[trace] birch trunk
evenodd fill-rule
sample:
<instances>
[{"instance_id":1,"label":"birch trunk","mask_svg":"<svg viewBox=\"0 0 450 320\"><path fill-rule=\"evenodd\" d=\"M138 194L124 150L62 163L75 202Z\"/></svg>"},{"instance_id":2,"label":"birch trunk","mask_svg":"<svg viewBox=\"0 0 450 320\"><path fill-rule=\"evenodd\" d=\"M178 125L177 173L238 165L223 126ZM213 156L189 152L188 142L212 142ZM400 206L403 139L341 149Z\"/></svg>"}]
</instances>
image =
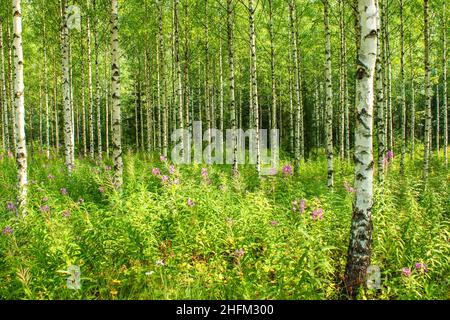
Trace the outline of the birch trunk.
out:
<instances>
[{"instance_id":1,"label":"birch trunk","mask_svg":"<svg viewBox=\"0 0 450 320\"><path fill-rule=\"evenodd\" d=\"M361 285L365 280L367 269L370 264L371 251L372 229L373 181L373 151L372 134L374 89L373 85L377 52L377 32L378 8L376 0L358 0L361 34L356 74L357 88L357 111L355 134L355 198L354 203L346 270L344 279L348 295L355 298Z\"/></svg>"},{"instance_id":2,"label":"birch trunk","mask_svg":"<svg viewBox=\"0 0 450 320\"><path fill-rule=\"evenodd\" d=\"M25 115L24 98L23 57L22 34L22 19L21 0L13 0L13 27L14 39L13 43L14 55L14 64L15 78L14 89L15 111L15 120L17 139L16 143L17 147L16 152L16 159L18 171L18 203L19 211L23 216L26 212L27 200L27 187L28 183L27 170L27 152L25 132Z\"/></svg>"},{"instance_id":3,"label":"birch trunk","mask_svg":"<svg viewBox=\"0 0 450 320\"><path fill-rule=\"evenodd\" d=\"M376 116L378 151L378 163L377 172L378 180L382 185L384 182L384 173L385 169L384 164L384 160L386 152L386 131L384 115L385 114L384 109L385 101L384 103L383 76L383 70L381 44L382 40L380 35L377 40L377 49L376 72L376 105L377 109ZM381 24L380 15L378 15L377 30L378 34L381 35ZM381 5L379 10L382 10Z\"/></svg>"},{"instance_id":4,"label":"birch trunk","mask_svg":"<svg viewBox=\"0 0 450 320\"><path fill-rule=\"evenodd\" d=\"M45 146L47 159L51 158L50 157L50 132L49 105L48 82L48 78L47 55L47 44L46 27L45 20L44 18L43 29L43 39L44 63L44 84L45 106L45 126L46 130L45 139Z\"/></svg>"},{"instance_id":5,"label":"birch trunk","mask_svg":"<svg viewBox=\"0 0 450 320\"><path fill-rule=\"evenodd\" d=\"M411 33L409 38L410 48L410 58L411 80L411 132L411 158L414 158L415 152L415 88L414 81L415 75L414 70L413 55L413 51L414 49L412 43L412 37Z\"/></svg>"},{"instance_id":6,"label":"birch trunk","mask_svg":"<svg viewBox=\"0 0 450 320\"><path fill-rule=\"evenodd\" d=\"M301 144L300 141L300 129L299 125L301 114L300 84L299 73L299 66L297 56L297 39L295 29L296 16L295 11L295 5L294 0L291 0L289 4L290 18L291 39L292 43L293 73L294 71L295 92L296 120L293 124L295 128L294 133L294 147L295 163L294 161L295 172L298 173L299 172L301 151L300 148Z\"/></svg>"},{"instance_id":7,"label":"birch trunk","mask_svg":"<svg viewBox=\"0 0 450 320\"><path fill-rule=\"evenodd\" d=\"M65 163L70 174L71 173L74 165L72 161L73 139L73 129L70 89L70 77L69 54L69 32L67 24L68 15L67 10L67 0L63 0L62 5L62 15L61 38L62 74L63 105L64 107L64 133L65 155Z\"/></svg>"},{"instance_id":8,"label":"birch trunk","mask_svg":"<svg viewBox=\"0 0 450 320\"><path fill-rule=\"evenodd\" d=\"M406 99L405 76L405 60L404 55L405 57L404 30L404 0L400 0L400 5L401 31L400 29L401 37L401 120L402 118L401 125L402 138L401 145L401 154L400 171L403 175L404 171L404 162L406 150Z\"/></svg>"},{"instance_id":9,"label":"birch trunk","mask_svg":"<svg viewBox=\"0 0 450 320\"><path fill-rule=\"evenodd\" d=\"M248 4L249 15L250 35L251 61L251 69L252 91L252 97L254 110L255 120L255 127L256 160L256 169L259 175L261 171L260 154L260 148L259 125L259 109L258 96L257 73L257 67L256 44L256 40L254 20L254 14L255 10L254 7L253 0L249 0Z\"/></svg>"},{"instance_id":10,"label":"birch trunk","mask_svg":"<svg viewBox=\"0 0 450 320\"><path fill-rule=\"evenodd\" d=\"M89 105L89 115L88 113L89 121L89 148L91 160L95 158L95 153L94 130L94 100L93 93L92 74L91 51L91 35L90 18L90 14L89 10L90 6L90 0L86 0L88 1L88 7L87 5L88 10L86 20L87 18L86 24L87 36L86 34L87 40L87 50L88 72L88 83Z\"/></svg>"},{"instance_id":11,"label":"birch trunk","mask_svg":"<svg viewBox=\"0 0 450 320\"><path fill-rule=\"evenodd\" d=\"M5 60L3 44L3 32L2 27L3 25L0 17L0 51L1 61L0 80L1 84L3 108L2 113L3 117L2 121L3 127L2 126L4 141L4 146L3 146L6 151L10 151L10 139L9 132L8 99L6 84L5 67L6 62Z\"/></svg>"},{"instance_id":12,"label":"birch trunk","mask_svg":"<svg viewBox=\"0 0 450 320\"><path fill-rule=\"evenodd\" d=\"M209 30L208 7L208 0L205 0L205 20L206 18L205 25L205 89L204 87L205 93L205 111L207 126L206 131L207 129L206 141L209 146L211 139L211 131L210 133L211 125L210 99L209 94Z\"/></svg>"},{"instance_id":13,"label":"birch trunk","mask_svg":"<svg viewBox=\"0 0 450 320\"><path fill-rule=\"evenodd\" d=\"M271 78L272 90L271 123L271 128L276 130L277 126L277 97L276 92L275 69L275 54L274 43L273 20L273 0L269 0L269 29L270 45L271 67Z\"/></svg>"},{"instance_id":14,"label":"birch trunk","mask_svg":"<svg viewBox=\"0 0 450 320\"><path fill-rule=\"evenodd\" d=\"M112 143L113 151L114 173L114 177L113 182L116 189L121 191L123 180L122 143L121 112L120 87L120 69L119 36L118 11L118 0L111 0L111 67L112 89L112 114L113 124Z\"/></svg>"},{"instance_id":15,"label":"birch trunk","mask_svg":"<svg viewBox=\"0 0 450 320\"><path fill-rule=\"evenodd\" d=\"M162 137L163 135L162 143L163 155L167 157L168 151L168 116L166 88L166 79L164 61L165 61L164 56L164 49L163 26L163 6L160 0L158 2L158 24L159 32L158 30L159 47L159 51L160 57L159 61L160 67L161 82L163 87L161 96L162 98L162 107L163 111L162 118Z\"/></svg>"},{"instance_id":16,"label":"birch trunk","mask_svg":"<svg viewBox=\"0 0 450 320\"><path fill-rule=\"evenodd\" d=\"M429 17L428 13L429 9L429 5L428 0L424 0L424 73L424 77L425 81L424 85L425 91L425 123L424 146L424 154L423 173L423 177L426 183L428 178L429 164L430 147L431 137L431 92L430 73L429 50Z\"/></svg>"},{"instance_id":17,"label":"birch trunk","mask_svg":"<svg viewBox=\"0 0 450 320\"><path fill-rule=\"evenodd\" d=\"M333 107L332 102L333 98L332 87L332 82L331 75L332 77L331 60L331 39L329 27L329 4L328 0L323 0L324 8L324 15L325 37L326 38L325 45L325 70L326 92L326 132L327 146L326 150L327 156L327 164L328 168L327 173L327 185L329 188L333 187Z\"/></svg>"},{"instance_id":18,"label":"birch trunk","mask_svg":"<svg viewBox=\"0 0 450 320\"><path fill-rule=\"evenodd\" d=\"M236 116L235 82L234 61L234 11L235 7L234 0L227 0L227 26L228 48L229 71L230 99L230 112L232 135L233 162L232 169L234 176L238 173L237 153Z\"/></svg>"},{"instance_id":19,"label":"birch trunk","mask_svg":"<svg viewBox=\"0 0 450 320\"><path fill-rule=\"evenodd\" d=\"M179 27L178 8L179 0L174 0L174 30L175 44L174 48L175 54L175 58L177 82L176 93L178 105L179 129L184 129L184 124L183 117L184 119L183 101L182 78L181 71L181 67L179 49L180 48L179 43Z\"/></svg>"},{"instance_id":20,"label":"birch trunk","mask_svg":"<svg viewBox=\"0 0 450 320\"><path fill-rule=\"evenodd\" d=\"M12 62L13 57L11 41L11 31L8 25L7 32L8 54L8 62L9 68L8 73L9 91L9 102L11 118L12 121L11 126L12 143L14 154L18 153L17 152L17 138L15 110L14 90L13 73L14 73L13 66L13 60Z\"/></svg>"},{"instance_id":21,"label":"birch trunk","mask_svg":"<svg viewBox=\"0 0 450 320\"><path fill-rule=\"evenodd\" d=\"M101 93L100 84L99 61L99 45L97 39L97 24L95 24L94 33L95 60L95 70L96 92L96 115L97 143L98 159L101 160L102 158L102 153L103 149L102 144L102 136L101 113ZM95 11L95 4L94 9Z\"/></svg>"},{"instance_id":22,"label":"birch trunk","mask_svg":"<svg viewBox=\"0 0 450 320\"><path fill-rule=\"evenodd\" d=\"M435 136L436 142L436 147L437 157L439 160L440 144L440 105L439 88L439 84L436 84L436 138Z\"/></svg>"},{"instance_id":23,"label":"birch trunk","mask_svg":"<svg viewBox=\"0 0 450 320\"><path fill-rule=\"evenodd\" d=\"M448 105L447 70L447 43L446 14L446 1L443 1L443 8L442 12L443 16L443 54L442 58L443 68L443 97L444 119L444 159L446 168L448 168Z\"/></svg>"}]
</instances>

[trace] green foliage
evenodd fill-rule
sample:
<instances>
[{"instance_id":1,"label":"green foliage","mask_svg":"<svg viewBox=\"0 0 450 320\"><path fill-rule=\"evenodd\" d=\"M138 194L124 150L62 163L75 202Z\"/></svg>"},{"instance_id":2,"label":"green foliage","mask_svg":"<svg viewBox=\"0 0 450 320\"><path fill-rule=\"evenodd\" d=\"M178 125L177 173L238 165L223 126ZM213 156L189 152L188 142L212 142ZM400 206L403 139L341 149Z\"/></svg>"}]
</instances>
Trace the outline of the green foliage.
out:
<instances>
[{"instance_id":1,"label":"green foliage","mask_svg":"<svg viewBox=\"0 0 450 320\"><path fill-rule=\"evenodd\" d=\"M7 209L7 201L14 201L15 170L13 159L0 159L0 230L11 225L13 234L0 233L0 299L328 299L339 299L341 282L345 266L353 195L344 188L344 182L352 183L353 169L349 163L336 161L336 186L334 190L326 189L325 156L319 153L317 160L302 164L299 176L282 176L258 178L250 166L241 168L240 176L232 179L229 166L207 167L207 177L202 177L200 165L178 167L170 174L170 163L161 163L156 156L127 154L125 158L125 183L123 193L118 195L112 188L109 164L79 160L72 176L68 176L60 159L48 161L39 155L31 162L30 213L23 220ZM440 162L435 159L427 190L420 182L420 159L406 159L406 176L400 176L396 158L389 169L384 189L376 184L375 191L373 249L372 264L380 267L382 274L381 289L363 290L360 299L449 299L449 222L450 194L448 188L449 174ZM81 291L70 290L66 288L67 269L72 264L81 268ZM301 199L307 201L304 214L292 210L292 201ZM158 167L170 180L163 184L161 176L152 175L152 169ZM323 219L312 220L312 211L323 208ZM426 263L428 272L416 270L415 263ZM412 268L410 278L401 274L404 267ZM188 204L188 198L194 202L192 208ZM66 195L61 193L62 187L68 191ZM43 210L46 204L51 210Z\"/></svg>"}]
</instances>

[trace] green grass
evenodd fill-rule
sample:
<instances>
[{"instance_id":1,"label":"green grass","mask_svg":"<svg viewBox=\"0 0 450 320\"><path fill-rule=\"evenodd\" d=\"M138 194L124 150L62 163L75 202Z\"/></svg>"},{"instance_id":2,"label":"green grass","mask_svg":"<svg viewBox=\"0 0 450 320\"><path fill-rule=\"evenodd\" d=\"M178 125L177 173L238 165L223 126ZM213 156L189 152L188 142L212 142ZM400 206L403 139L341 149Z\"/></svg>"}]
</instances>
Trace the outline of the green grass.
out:
<instances>
[{"instance_id":1,"label":"green grass","mask_svg":"<svg viewBox=\"0 0 450 320\"><path fill-rule=\"evenodd\" d=\"M62 159L47 160L36 153L29 166L31 184L29 194L30 213L23 219L16 219L15 213L7 210L7 201L14 201L16 180L14 160L4 157L0 162L0 231L10 225L13 229L12 235L0 234L0 299L340 299L339 288L344 272L349 235L353 195L344 189L344 181L353 182L353 167L345 162L335 161L336 176L334 191L326 188L326 159L320 153L316 160L301 164L301 173L296 177L266 177L259 180L252 167L242 167L240 177L232 180L229 166L208 166L208 180L201 177L202 166L179 166L170 180L179 179L179 184L163 184L160 177L152 176L152 167L160 167L162 174L168 175L169 164L160 163L158 155L149 156L127 154L124 159L124 190L120 196L113 190L111 172L105 169L106 164L77 160L76 169L70 178L65 171ZM360 299L449 299L450 277L450 238L449 217L450 211L449 172L438 159L432 159L429 186L425 189L421 181L421 157L414 159L407 157L406 176L400 176L397 158L390 168L384 190L375 185L373 245L372 264L380 267L382 274L381 290L361 290ZM81 267L82 290L67 290L65 270L72 264ZM292 200L305 199L307 206L304 215L292 211ZM323 208L324 219L315 221L311 217L313 209ZM425 262L430 270L426 273L415 270L416 262ZM402 275L402 267L411 267L412 273L409 278ZM49 213L39 210L44 205L51 207ZM245 253L240 257L236 256L236 251L243 248ZM196 203L191 209L187 204L188 198ZM67 196L60 193L60 188L67 188ZM156 262L163 259L166 265L157 266ZM70 217L62 216L69 208Z\"/></svg>"}]
</instances>

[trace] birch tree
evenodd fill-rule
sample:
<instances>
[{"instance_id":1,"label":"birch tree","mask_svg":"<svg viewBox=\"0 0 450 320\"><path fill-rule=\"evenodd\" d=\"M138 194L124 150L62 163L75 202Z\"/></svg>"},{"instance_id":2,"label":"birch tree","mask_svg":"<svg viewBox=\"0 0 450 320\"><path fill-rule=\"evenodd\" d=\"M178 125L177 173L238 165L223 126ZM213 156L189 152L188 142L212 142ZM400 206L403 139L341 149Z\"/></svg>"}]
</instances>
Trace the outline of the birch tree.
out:
<instances>
[{"instance_id":1,"label":"birch tree","mask_svg":"<svg viewBox=\"0 0 450 320\"><path fill-rule=\"evenodd\" d=\"M358 0L358 9L361 35L356 74L357 88L356 96L357 100L357 111L355 133L355 197L353 205L353 212L346 269L344 280L348 295L355 298L361 285L365 281L367 268L370 264L371 252L372 228L373 182L373 152L372 133L374 90L374 78L377 50L377 41L378 35L377 31L378 9L377 0Z\"/></svg>"},{"instance_id":2,"label":"birch tree","mask_svg":"<svg viewBox=\"0 0 450 320\"><path fill-rule=\"evenodd\" d=\"M260 141L259 132L260 134L259 125L260 119L258 97L257 69L256 42L255 27L254 16L255 10L253 0L249 0L248 5L249 18L250 36L251 62L251 74L252 92L252 97L254 112L254 121L256 152L256 168L258 175L261 171L260 154Z\"/></svg>"},{"instance_id":3,"label":"birch tree","mask_svg":"<svg viewBox=\"0 0 450 320\"><path fill-rule=\"evenodd\" d=\"M13 0L13 27L14 39L13 43L15 80L14 87L15 115L16 135L16 143L17 147L16 152L16 159L18 171L18 203L20 214L26 214L27 196L27 187L28 183L27 170L27 150L25 132L25 117L24 94L23 52L22 39L22 17L21 0Z\"/></svg>"},{"instance_id":4,"label":"birch tree","mask_svg":"<svg viewBox=\"0 0 450 320\"><path fill-rule=\"evenodd\" d=\"M3 26L1 18L0 19L0 55L1 59L0 74L0 79L2 94L2 104L3 108L2 113L2 124L3 138L4 144L3 146L6 151L10 150L9 122L8 98L6 85L5 66L5 60L3 42L3 30L2 26Z\"/></svg>"},{"instance_id":5,"label":"birch tree","mask_svg":"<svg viewBox=\"0 0 450 320\"><path fill-rule=\"evenodd\" d=\"M448 166L448 108L448 104L447 71L447 26L446 21L447 23L446 17L447 19L446 10L446 0L443 1L442 20L442 27L443 33L442 37L443 41L443 53L442 57L443 71L443 97L444 119L444 158L446 169Z\"/></svg>"},{"instance_id":6,"label":"birch tree","mask_svg":"<svg viewBox=\"0 0 450 320\"><path fill-rule=\"evenodd\" d=\"M72 172L74 166L72 153L73 151L73 129L70 88L70 69L69 60L70 62L69 53L69 31L67 23L68 19L67 4L67 0L63 0L62 5L62 16L61 37L62 75L62 81L64 117L64 133L65 155L65 163L69 172Z\"/></svg>"},{"instance_id":7,"label":"birch tree","mask_svg":"<svg viewBox=\"0 0 450 320\"><path fill-rule=\"evenodd\" d=\"M123 180L122 143L121 111L120 84L120 68L119 35L118 12L118 0L111 0L111 18L110 22L111 32L111 68L112 90L112 119L113 123L112 142L113 151L114 173L114 178L113 182L116 189L121 191Z\"/></svg>"},{"instance_id":8,"label":"birch tree","mask_svg":"<svg viewBox=\"0 0 450 320\"><path fill-rule=\"evenodd\" d=\"M234 175L238 174L237 153L237 138L236 131L237 127L236 114L235 84L234 57L234 15L235 5L234 0L227 0L227 27L228 49L229 75L230 97L230 113L231 121L232 137L233 161L232 170Z\"/></svg>"},{"instance_id":9,"label":"birch tree","mask_svg":"<svg viewBox=\"0 0 450 320\"><path fill-rule=\"evenodd\" d=\"M327 164L328 168L327 173L327 183L328 187L333 187L333 107L332 102L333 98L332 87L332 82L331 75L332 77L331 60L331 39L329 27L329 4L328 0L323 0L324 8L324 12L325 42L325 70L326 92L326 136L327 142L326 146L327 160Z\"/></svg>"},{"instance_id":10,"label":"birch tree","mask_svg":"<svg viewBox=\"0 0 450 320\"><path fill-rule=\"evenodd\" d=\"M431 145L431 120L432 116L431 109L431 90L430 73L429 50L429 5L428 0L424 0L424 66L424 73L425 105L425 115L424 148L423 176L425 183L427 182L429 170L429 158Z\"/></svg>"}]
</instances>

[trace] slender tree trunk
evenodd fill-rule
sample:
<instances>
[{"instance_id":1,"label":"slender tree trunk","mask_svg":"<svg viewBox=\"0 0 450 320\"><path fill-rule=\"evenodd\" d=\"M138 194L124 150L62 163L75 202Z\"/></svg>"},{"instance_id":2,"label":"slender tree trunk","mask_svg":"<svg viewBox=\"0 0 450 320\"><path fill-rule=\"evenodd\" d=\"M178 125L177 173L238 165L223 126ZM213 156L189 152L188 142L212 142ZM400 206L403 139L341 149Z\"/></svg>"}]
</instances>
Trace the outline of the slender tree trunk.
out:
<instances>
[{"instance_id":1,"label":"slender tree trunk","mask_svg":"<svg viewBox=\"0 0 450 320\"><path fill-rule=\"evenodd\" d=\"M376 116L377 133L378 147L378 163L377 172L378 180L382 185L384 182L384 170L385 172L384 162L386 151L386 131L384 115L385 114L384 109L385 104L384 99L383 80L384 82L382 67L383 69L382 58L382 53L381 46L382 40L381 36L379 36L377 40L377 49L376 72L376 105L377 109ZM381 34L381 24L380 15L378 15L377 30L378 35L382 35ZM380 11L384 10L380 5Z\"/></svg>"},{"instance_id":2,"label":"slender tree trunk","mask_svg":"<svg viewBox=\"0 0 450 320\"><path fill-rule=\"evenodd\" d=\"M46 130L45 139L45 146L47 159L51 158L50 157L50 133L49 104L48 84L47 49L47 43L46 28L45 19L43 19L43 40L44 62L44 84L45 106L45 126Z\"/></svg>"},{"instance_id":3,"label":"slender tree trunk","mask_svg":"<svg viewBox=\"0 0 450 320\"><path fill-rule=\"evenodd\" d=\"M9 104L11 109L10 111L12 122L11 132L12 134L13 146L14 154L17 154L17 143L18 139L17 134L17 125L16 121L17 121L15 114L14 106L15 104L14 99L13 72L14 74L13 68L13 64L12 59L13 59L11 35L10 27L8 26L7 30L7 34L8 52L9 70L8 74L10 87L10 99Z\"/></svg>"},{"instance_id":4,"label":"slender tree trunk","mask_svg":"<svg viewBox=\"0 0 450 320\"><path fill-rule=\"evenodd\" d=\"M17 139L16 143L17 147L16 152L16 159L18 171L18 203L19 211L22 215L26 213L27 199L27 187L28 183L27 170L27 152L25 132L25 118L24 95L23 61L22 30L22 19L21 0L13 0L13 27L14 39L13 43L14 53L14 62L15 78L14 89L15 111L15 120Z\"/></svg>"},{"instance_id":5,"label":"slender tree trunk","mask_svg":"<svg viewBox=\"0 0 450 320\"><path fill-rule=\"evenodd\" d=\"M356 96L358 101L355 134L355 198L354 203L346 270L344 278L347 292L350 297L356 298L360 286L365 281L367 269L370 264L371 252L372 228L373 182L373 151L372 134L374 89L373 85L377 52L377 31L378 11L377 0L358 0L358 10L360 18L361 43L358 55L358 62L356 74L357 88Z\"/></svg>"},{"instance_id":6,"label":"slender tree trunk","mask_svg":"<svg viewBox=\"0 0 450 320\"><path fill-rule=\"evenodd\" d=\"M404 162L406 150L406 99L405 76L405 57L404 59L405 54L404 33L404 0L400 0L400 5L401 27L401 76L401 115L402 123L401 121L402 128L401 157L400 170L403 175L404 172Z\"/></svg>"},{"instance_id":7,"label":"slender tree trunk","mask_svg":"<svg viewBox=\"0 0 450 320\"><path fill-rule=\"evenodd\" d=\"M443 3L443 8L442 12L443 16L443 54L442 58L443 68L443 97L444 119L444 158L446 168L448 168L448 104L447 71L447 44L446 13L446 1L444 0Z\"/></svg>"},{"instance_id":8,"label":"slender tree trunk","mask_svg":"<svg viewBox=\"0 0 450 320\"><path fill-rule=\"evenodd\" d=\"M345 119L345 97L346 88L345 75L345 66L346 64L344 51L345 41L345 27L344 23L345 19L345 14L344 9L345 5L343 0L339 0L339 8L340 40L340 65L339 70L340 82L339 87L340 119L340 156L343 160L345 156Z\"/></svg>"},{"instance_id":9,"label":"slender tree trunk","mask_svg":"<svg viewBox=\"0 0 450 320\"><path fill-rule=\"evenodd\" d=\"M439 84L436 84L436 138L435 136L436 142L436 147L437 157L439 160L440 144L440 109Z\"/></svg>"},{"instance_id":10,"label":"slender tree trunk","mask_svg":"<svg viewBox=\"0 0 450 320\"><path fill-rule=\"evenodd\" d=\"M425 91L425 124L424 147L424 154L423 175L425 182L427 182L428 176L429 166L429 162L431 135L431 90L430 75L429 52L429 5L428 0L424 0L424 63L425 81L424 85Z\"/></svg>"},{"instance_id":11,"label":"slender tree trunk","mask_svg":"<svg viewBox=\"0 0 450 320\"><path fill-rule=\"evenodd\" d=\"M269 0L269 29L270 43L271 65L271 73L272 91L271 122L271 128L276 130L277 126L277 98L276 91L275 68L275 53L274 43L273 20L273 0Z\"/></svg>"},{"instance_id":12,"label":"slender tree trunk","mask_svg":"<svg viewBox=\"0 0 450 320\"><path fill-rule=\"evenodd\" d=\"M105 69L104 73L105 73L104 77L105 95L105 146L106 156L108 159L110 155L109 144L109 134L110 136L109 129L109 125L110 127L109 120L110 119L109 112L109 100L110 88L108 79L109 79L107 71L108 70L107 66L108 62L107 55L107 50L105 50L105 58L104 65ZM82 103L84 109L84 102L83 104Z\"/></svg>"},{"instance_id":13,"label":"slender tree trunk","mask_svg":"<svg viewBox=\"0 0 450 320\"><path fill-rule=\"evenodd\" d=\"M189 20L188 7L189 9L189 1L185 0L185 6L184 4L185 12L184 37L185 38L184 47L184 92L185 114L185 123L187 127L191 130L192 127L190 113L190 98L189 96L191 91L189 83L189 70L190 58L189 43L190 39Z\"/></svg>"},{"instance_id":14,"label":"slender tree trunk","mask_svg":"<svg viewBox=\"0 0 450 320\"><path fill-rule=\"evenodd\" d=\"M168 115L167 100L166 79L164 61L165 63L164 54L164 49L163 26L163 6L160 0L158 2L158 25L159 29L158 33L159 43L159 48L160 60L159 58L161 80L163 88L162 89L162 107L163 111L162 118L162 132L163 140L162 138L163 154L166 157L168 153Z\"/></svg>"},{"instance_id":15,"label":"slender tree trunk","mask_svg":"<svg viewBox=\"0 0 450 320\"><path fill-rule=\"evenodd\" d=\"M180 47L179 44L179 27L178 8L179 0L174 0L174 27L175 45L174 49L175 53L175 59L177 79L177 85L176 92L178 105L179 119L179 129L184 129L184 114L183 105L184 107L183 100L183 89L181 70L181 66L179 54Z\"/></svg>"},{"instance_id":16,"label":"slender tree trunk","mask_svg":"<svg viewBox=\"0 0 450 320\"><path fill-rule=\"evenodd\" d=\"M224 131L224 89L223 72L223 68L222 47L222 40L223 39L219 38L219 127L221 132L223 133ZM219 143L220 143L220 150L223 150L223 139L221 139ZM234 117L236 116L234 112ZM221 34L221 29L220 32Z\"/></svg>"},{"instance_id":17,"label":"slender tree trunk","mask_svg":"<svg viewBox=\"0 0 450 320\"><path fill-rule=\"evenodd\" d=\"M332 81L331 77L332 73L331 64L331 43L329 25L329 4L328 0L323 0L324 8L324 21L326 42L325 45L325 59L326 57L325 66L326 92L326 118L327 148L326 150L327 154L328 176L327 183L328 187L333 187L333 119L333 107L332 102L333 98L332 87Z\"/></svg>"},{"instance_id":18,"label":"slender tree trunk","mask_svg":"<svg viewBox=\"0 0 450 320\"><path fill-rule=\"evenodd\" d=\"M162 152L162 139L163 141L162 134L162 122L161 111L162 107L161 86L161 81L162 67L160 61L160 52L159 48L160 44L159 43L162 36L161 34L162 30L160 29L159 29L157 38L156 51L156 58L157 80L157 98L158 102L157 109L157 117L158 127L157 131L158 149L159 152ZM162 27L161 23L159 26Z\"/></svg>"},{"instance_id":19,"label":"slender tree trunk","mask_svg":"<svg viewBox=\"0 0 450 320\"><path fill-rule=\"evenodd\" d=\"M87 18L86 24L87 34L87 50L88 72L88 80L89 102L89 141L90 139L89 146L90 156L93 160L95 157L95 153L94 130L94 102L93 93L92 74L91 51L91 37L90 18L89 5L90 1L88 0L88 10L86 18Z\"/></svg>"},{"instance_id":20,"label":"slender tree trunk","mask_svg":"<svg viewBox=\"0 0 450 320\"><path fill-rule=\"evenodd\" d=\"M55 58L54 67L54 107L55 127L55 137L56 153L59 154L60 139L59 138L59 117L58 102L58 98L57 77L56 64L56 60Z\"/></svg>"},{"instance_id":21,"label":"slender tree trunk","mask_svg":"<svg viewBox=\"0 0 450 320\"><path fill-rule=\"evenodd\" d=\"M410 58L411 80L411 132L411 157L413 160L415 153L415 91L414 78L415 78L413 58L413 51L414 49L412 43L412 35L410 34L409 43L410 41Z\"/></svg>"},{"instance_id":22,"label":"slender tree trunk","mask_svg":"<svg viewBox=\"0 0 450 320\"><path fill-rule=\"evenodd\" d=\"M253 0L249 0L248 5L249 15L250 35L251 61L251 70L252 92L252 97L254 109L255 121L254 125L256 138L255 140L256 148L256 169L259 175L261 171L260 154L260 143L259 130L260 126L259 121L260 114L259 109L258 96L257 73L257 67L256 44L256 40L254 20L254 14L255 10L254 7Z\"/></svg>"},{"instance_id":23,"label":"slender tree trunk","mask_svg":"<svg viewBox=\"0 0 450 320\"><path fill-rule=\"evenodd\" d=\"M96 22L94 25L94 37L95 59L95 65L96 99L96 123L97 135L98 159L101 160L102 158L102 153L103 149L102 144L102 136L101 113L101 92L100 83L99 60L99 44L97 39L98 37L97 32L98 34L98 25ZM94 0L94 12L96 8Z\"/></svg>"},{"instance_id":24,"label":"slender tree trunk","mask_svg":"<svg viewBox=\"0 0 450 320\"><path fill-rule=\"evenodd\" d=\"M295 128L294 133L294 147L295 161L294 165L296 174L299 172L300 165L301 149L300 134L301 136L299 124L301 116L301 104L300 91L299 66L297 56L298 49L297 46L297 39L295 31L296 18L295 5L294 0L291 0L289 4L290 16L290 25L291 33L292 49L293 67L295 87L295 95L296 117L294 124L293 122Z\"/></svg>"},{"instance_id":25,"label":"slender tree trunk","mask_svg":"<svg viewBox=\"0 0 450 320\"><path fill-rule=\"evenodd\" d=\"M6 151L10 151L10 138L9 133L8 98L6 86L5 65L6 63L4 54L3 43L3 32L2 27L3 25L0 17L0 51L1 61L0 80L2 87L3 108L2 113L3 117L2 121L3 127L2 126L4 141L4 146L3 146Z\"/></svg>"},{"instance_id":26,"label":"slender tree trunk","mask_svg":"<svg viewBox=\"0 0 450 320\"><path fill-rule=\"evenodd\" d=\"M388 74L387 81L387 103L388 135L388 148L392 151L395 145L394 140L393 124L392 91L392 68L391 59L390 38L389 21L390 17L389 12L389 3L387 0L384 8L385 10L385 37L387 57L387 70Z\"/></svg>"},{"instance_id":27,"label":"slender tree trunk","mask_svg":"<svg viewBox=\"0 0 450 320\"><path fill-rule=\"evenodd\" d=\"M121 191L123 180L122 176L123 172L122 151L122 138L120 92L120 84L119 35L118 12L118 0L111 0L111 65L112 87L112 97L113 129L112 142L113 150L114 172L114 178L113 182L116 189Z\"/></svg>"},{"instance_id":28,"label":"slender tree trunk","mask_svg":"<svg viewBox=\"0 0 450 320\"><path fill-rule=\"evenodd\" d=\"M205 111L207 126L206 131L207 129L206 141L209 146L211 139L211 131L210 133L211 125L211 113L210 109L211 107L210 103L209 90L209 31L208 4L208 0L205 0L205 89L204 87L205 93Z\"/></svg>"},{"instance_id":29,"label":"slender tree trunk","mask_svg":"<svg viewBox=\"0 0 450 320\"><path fill-rule=\"evenodd\" d=\"M65 152L65 163L68 169L69 173L72 172L74 164L72 161L73 139L73 128L70 89L70 73L69 42L69 32L67 24L68 17L67 8L67 0L63 0L62 7L61 45L62 65L62 84L64 108L64 130Z\"/></svg>"},{"instance_id":30,"label":"slender tree trunk","mask_svg":"<svg viewBox=\"0 0 450 320\"><path fill-rule=\"evenodd\" d=\"M232 167L233 175L235 175L238 173L237 152L236 117L236 110L235 87L235 82L234 59L234 13L235 5L234 0L227 0L227 25L228 47L228 53L229 67L230 75L229 73L230 96L230 115L232 134L233 163Z\"/></svg>"}]
</instances>

